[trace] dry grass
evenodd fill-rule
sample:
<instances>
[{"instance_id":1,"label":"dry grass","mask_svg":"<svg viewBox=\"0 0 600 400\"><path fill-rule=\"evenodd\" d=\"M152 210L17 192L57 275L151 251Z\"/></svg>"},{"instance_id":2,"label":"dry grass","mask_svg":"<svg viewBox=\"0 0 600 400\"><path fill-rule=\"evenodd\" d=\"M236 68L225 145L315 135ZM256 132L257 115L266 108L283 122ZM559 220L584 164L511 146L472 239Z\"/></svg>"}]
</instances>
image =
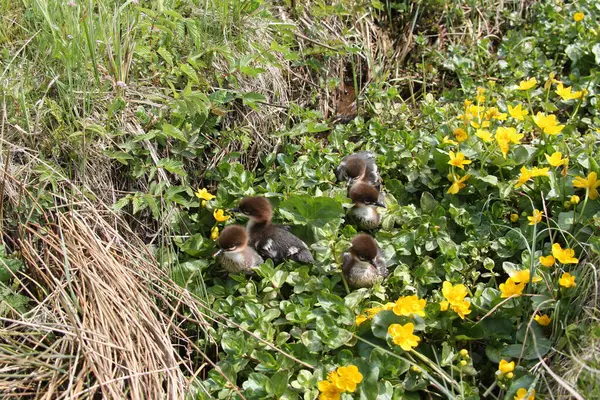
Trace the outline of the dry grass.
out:
<instances>
[{"instance_id":1,"label":"dry grass","mask_svg":"<svg viewBox=\"0 0 600 400\"><path fill-rule=\"evenodd\" d=\"M15 243L27 265L27 275L15 277L23 292L38 303L29 313L0 319L0 392L2 397L59 399L88 398L128 398L137 399L160 398L183 398L191 377L197 375L199 367L189 355L193 352L203 354L179 326L184 321L183 310L191 311L192 319L202 328L208 325L203 315L204 305L170 280L153 257L122 221L108 210L83 200L56 196L56 209L44 212L40 222L21 222ZM60 208L60 204L70 203L70 211L65 211ZM27 197L24 185L17 182ZM6 181L15 181L6 174Z\"/></svg>"}]
</instances>

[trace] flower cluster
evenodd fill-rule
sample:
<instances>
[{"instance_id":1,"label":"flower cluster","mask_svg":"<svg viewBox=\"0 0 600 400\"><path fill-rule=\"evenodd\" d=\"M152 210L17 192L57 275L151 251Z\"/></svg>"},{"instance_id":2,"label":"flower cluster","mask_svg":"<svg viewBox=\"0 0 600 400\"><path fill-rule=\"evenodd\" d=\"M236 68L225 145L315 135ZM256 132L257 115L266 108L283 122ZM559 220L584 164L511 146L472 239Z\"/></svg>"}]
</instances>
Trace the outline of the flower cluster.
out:
<instances>
[{"instance_id":1,"label":"flower cluster","mask_svg":"<svg viewBox=\"0 0 600 400\"><path fill-rule=\"evenodd\" d=\"M442 287L442 294L446 300L442 301L440 304L441 311L445 311L449 308L458 314L462 320L466 315L471 314L470 301L465 299L468 293L465 285L461 284L453 285L449 282L445 280Z\"/></svg>"},{"instance_id":2,"label":"flower cluster","mask_svg":"<svg viewBox=\"0 0 600 400\"><path fill-rule=\"evenodd\" d=\"M320 381L318 384L318 388L320 392L319 399L322 400L339 400L343 392L355 392L357 385L362 382L363 376L359 371L357 367L353 365L349 365L340 367L336 370L329 373L326 380Z\"/></svg>"},{"instance_id":3,"label":"flower cluster","mask_svg":"<svg viewBox=\"0 0 600 400\"><path fill-rule=\"evenodd\" d=\"M216 196L210 193L206 188L201 188L203 189L199 189L195 192L195 196L201 200L201 207L205 208L208 202L216 198ZM225 211L222 209L213 209L213 218L218 222L222 222L226 221L231 218L229 215L225 215ZM214 225L211 229L210 239L217 240L219 236L219 229L217 225Z\"/></svg>"}]
</instances>

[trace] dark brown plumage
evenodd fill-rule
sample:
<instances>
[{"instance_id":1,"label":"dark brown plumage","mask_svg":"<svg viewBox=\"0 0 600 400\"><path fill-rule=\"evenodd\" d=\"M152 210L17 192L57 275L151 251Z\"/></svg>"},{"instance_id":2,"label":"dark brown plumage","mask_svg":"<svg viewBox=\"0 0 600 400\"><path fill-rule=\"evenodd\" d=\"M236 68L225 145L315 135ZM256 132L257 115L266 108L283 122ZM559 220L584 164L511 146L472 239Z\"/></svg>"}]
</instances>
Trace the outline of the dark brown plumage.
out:
<instances>
[{"instance_id":1,"label":"dark brown plumage","mask_svg":"<svg viewBox=\"0 0 600 400\"><path fill-rule=\"evenodd\" d=\"M272 215L272 207L269 201L263 197L248 197L241 200L238 208L240 212L250 219L247 226L250 237L249 243L263 258L271 258L275 264L277 264L287 259L305 263L313 263L314 260L306 244L300 239L291 233L285 228L271 223Z\"/></svg>"},{"instance_id":2,"label":"dark brown plumage","mask_svg":"<svg viewBox=\"0 0 600 400\"><path fill-rule=\"evenodd\" d=\"M383 258L383 254L376 242L374 238L367 234L360 234L355 236L349 249L343 256L343 261L342 270L349 285L354 288L371 287L379 277L385 278L388 274L387 266Z\"/></svg>"},{"instance_id":3,"label":"dark brown plumage","mask_svg":"<svg viewBox=\"0 0 600 400\"><path fill-rule=\"evenodd\" d=\"M364 182L358 182L351 187L349 196L354 205L349 211L350 218L354 220L360 229L374 229L380 225L381 219L377 209L379 207L385 207L383 200L383 195L372 186Z\"/></svg>"},{"instance_id":4,"label":"dark brown plumage","mask_svg":"<svg viewBox=\"0 0 600 400\"><path fill-rule=\"evenodd\" d=\"M336 170L336 176L339 181L347 180L350 185L360 181L365 182L380 190L381 186L381 178L378 172L378 168L376 164L374 154L368 151L362 151L350 155L344 158Z\"/></svg>"}]
</instances>

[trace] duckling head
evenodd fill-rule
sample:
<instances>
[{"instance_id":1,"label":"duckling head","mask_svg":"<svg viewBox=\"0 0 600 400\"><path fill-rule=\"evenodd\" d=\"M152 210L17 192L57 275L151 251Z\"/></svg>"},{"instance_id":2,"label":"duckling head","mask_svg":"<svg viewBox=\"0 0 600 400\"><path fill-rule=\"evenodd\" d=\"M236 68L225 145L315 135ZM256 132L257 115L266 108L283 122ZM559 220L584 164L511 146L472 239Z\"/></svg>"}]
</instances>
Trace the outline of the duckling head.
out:
<instances>
[{"instance_id":1,"label":"duckling head","mask_svg":"<svg viewBox=\"0 0 600 400\"><path fill-rule=\"evenodd\" d=\"M246 197L241 200L237 209L241 213L255 222L260 223L270 222L272 217L272 207L268 199L261 197Z\"/></svg>"},{"instance_id":2,"label":"duckling head","mask_svg":"<svg viewBox=\"0 0 600 400\"><path fill-rule=\"evenodd\" d=\"M348 182L350 183L355 180L360 180L364 176L366 169L366 162L361 158L357 157L353 157L348 159L346 163L346 174L348 177Z\"/></svg>"},{"instance_id":3,"label":"duckling head","mask_svg":"<svg viewBox=\"0 0 600 400\"><path fill-rule=\"evenodd\" d=\"M229 225L223 229L218 239L219 251L213 256L217 256L224 252L239 252L244 250L247 245L248 241L248 235L245 228L239 225Z\"/></svg>"},{"instance_id":4,"label":"duckling head","mask_svg":"<svg viewBox=\"0 0 600 400\"><path fill-rule=\"evenodd\" d=\"M366 262L373 264L375 263L375 259L378 254L378 245L373 237L367 234L359 234L353 238L351 243L350 252L353 257L361 261Z\"/></svg>"},{"instance_id":5,"label":"duckling head","mask_svg":"<svg viewBox=\"0 0 600 400\"><path fill-rule=\"evenodd\" d=\"M349 196L353 203L357 204L361 204L385 208L385 204L382 203L379 199L379 191L374 187L367 183L363 182L359 182L351 187Z\"/></svg>"}]
</instances>

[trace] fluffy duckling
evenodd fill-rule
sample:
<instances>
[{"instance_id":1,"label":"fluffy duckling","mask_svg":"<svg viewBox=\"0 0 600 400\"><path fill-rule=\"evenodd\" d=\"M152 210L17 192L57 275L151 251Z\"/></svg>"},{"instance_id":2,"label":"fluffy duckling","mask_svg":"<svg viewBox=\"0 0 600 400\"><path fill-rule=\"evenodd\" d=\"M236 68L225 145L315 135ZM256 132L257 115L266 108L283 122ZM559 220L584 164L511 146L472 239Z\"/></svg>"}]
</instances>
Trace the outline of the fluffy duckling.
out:
<instances>
[{"instance_id":1,"label":"fluffy duckling","mask_svg":"<svg viewBox=\"0 0 600 400\"><path fill-rule=\"evenodd\" d=\"M314 259L307 246L303 241L291 233L285 228L271 223L273 211L270 203L265 197L246 197L241 200L237 210L250 219L247 225L247 229L250 236L250 244L263 258L271 258L276 265L287 259L305 263L313 263Z\"/></svg>"},{"instance_id":2,"label":"fluffy duckling","mask_svg":"<svg viewBox=\"0 0 600 400\"><path fill-rule=\"evenodd\" d=\"M359 228L362 229L374 229L380 225L381 219L377 209L379 207L385 208L385 205L383 201L383 194L378 191L375 187L363 182L358 182L351 187L349 196L354 205L349 212L350 216L356 221Z\"/></svg>"},{"instance_id":3,"label":"fluffy duckling","mask_svg":"<svg viewBox=\"0 0 600 400\"><path fill-rule=\"evenodd\" d=\"M384 278L388 275L388 271L383 256L382 252L373 237L367 234L360 234L355 236L348 251L343 254L343 259L342 270L349 285L354 288L367 288L372 286L376 280L380 276Z\"/></svg>"},{"instance_id":4,"label":"fluffy duckling","mask_svg":"<svg viewBox=\"0 0 600 400\"><path fill-rule=\"evenodd\" d=\"M365 182L370 184L378 190L381 188L381 178L378 172L378 168L376 164L374 154L368 151L362 151L350 155L344 158L336 170L336 176L338 180L348 182L350 186L359 181Z\"/></svg>"},{"instance_id":5,"label":"fluffy duckling","mask_svg":"<svg viewBox=\"0 0 600 400\"><path fill-rule=\"evenodd\" d=\"M248 235L244 227L237 225L230 225L224 228L218 239L219 250L215 253L215 257L219 256L221 264L226 271L233 273L250 272L259 265L263 263L263 258L252 248L248 246Z\"/></svg>"}]
</instances>

